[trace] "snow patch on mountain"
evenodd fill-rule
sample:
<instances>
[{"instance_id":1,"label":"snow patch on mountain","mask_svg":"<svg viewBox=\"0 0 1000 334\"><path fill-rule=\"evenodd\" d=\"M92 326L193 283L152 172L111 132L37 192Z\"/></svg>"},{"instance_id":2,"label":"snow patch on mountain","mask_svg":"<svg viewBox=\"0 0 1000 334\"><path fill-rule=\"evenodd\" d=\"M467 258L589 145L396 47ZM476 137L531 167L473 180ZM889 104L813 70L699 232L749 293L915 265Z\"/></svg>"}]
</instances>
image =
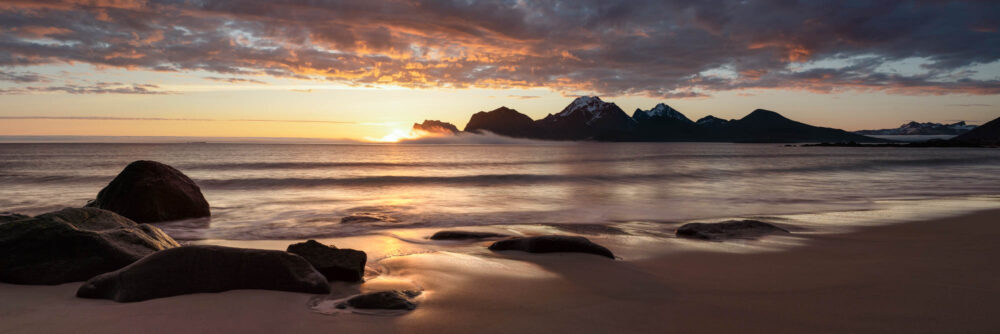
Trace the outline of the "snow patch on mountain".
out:
<instances>
[{"instance_id":1,"label":"snow patch on mountain","mask_svg":"<svg viewBox=\"0 0 1000 334\"><path fill-rule=\"evenodd\" d=\"M973 129L977 126L967 124L963 121L950 124L946 124L929 122L918 122L912 121L899 126L901 127L890 129L868 130L857 131L856 133L867 135L960 135Z\"/></svg>"},{"instance_id":2,"label":"snow patch on mountain","mask_svg":"<svg viewBox=\"0 0 1000 334\"><path fill-rule=\"evenodd\" d=\"M678 119L687 122L692 122L690 119L675 109L663 103L659 103L649 110L636 109L632 117L638 121L650 118L660 117L661 118Z\"/></svg>"}]
</instances>

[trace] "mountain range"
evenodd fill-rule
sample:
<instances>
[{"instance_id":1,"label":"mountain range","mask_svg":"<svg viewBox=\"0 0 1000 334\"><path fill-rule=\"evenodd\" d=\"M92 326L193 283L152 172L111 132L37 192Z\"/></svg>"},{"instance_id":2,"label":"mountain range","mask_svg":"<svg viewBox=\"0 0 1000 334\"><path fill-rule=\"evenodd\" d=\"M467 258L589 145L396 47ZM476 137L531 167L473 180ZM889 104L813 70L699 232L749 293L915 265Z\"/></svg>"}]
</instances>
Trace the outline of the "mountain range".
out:
<instances>
[{"instance_id":1,"label":"mountain range","mask_svg":"<svg viewBox=\"0 0 1000 334\"><path fill-rule=\"evenodd\" d=\"M661 103L648 110L636 109L631 117L614 103L606 102L595 96L583 96L575 99L561 111L538 120L533 120L528 116L507 107L501 107L491 111L483 111L473 114L463 131L473 133L489 132L509 137L554 140L639 141L776 142L888 142L884 139L874 138L842 130L809 125L791 120L773 111L757 109L741 119L727 120L708 115L694 122L668 105Z\"/></svg>"},{"instance_id":2,"label":"mountain range","mask_svg":"<svg viewBox=\"0 0 1000 334\"><path fill-rule=\"evenodd\" d=\"M897 128L873 130L863 130L854 132L863 135L959 135L968 132L977 126L967 124L963 121L950 124L935 123L927 122L922 123L912 121Z\"/></svg>"}]
</instances>

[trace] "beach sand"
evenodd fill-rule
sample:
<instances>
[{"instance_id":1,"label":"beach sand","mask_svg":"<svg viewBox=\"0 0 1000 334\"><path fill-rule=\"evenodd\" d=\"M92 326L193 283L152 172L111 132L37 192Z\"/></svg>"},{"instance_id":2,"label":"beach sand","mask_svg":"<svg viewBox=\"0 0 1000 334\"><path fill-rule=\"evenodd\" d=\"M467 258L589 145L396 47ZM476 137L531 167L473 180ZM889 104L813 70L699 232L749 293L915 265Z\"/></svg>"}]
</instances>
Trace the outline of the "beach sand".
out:
<instances>
[{"instance_id":1,"label":"beach sand","mask_svg":"<svg viewBox=\"0 0 1000 334\"><path fill-rule=\"evenodd\" d=\"M753 333L885 333L1000 332L1000 281L997 263L1000 253L1000 209L952 217L892 225L868 227L841 234L808 234L800 246L765 252L724 252L691 248L648 256L634 256L636 250L608 245L623 258L618 260L579 254L529 254L518 252L489 253L481 244L409 245L385 236L354 238L337 244L369 251L371 259L398 252L404 256L389 256L379 262L381 274L360 286L336 285L337 294L346 295L353 291L412 286L423 289L417 310L401 316L377 316L345 313L323 314L311 311L307 305L314 296L287 292L246 290L172 297L128 304L74 298L78 283L55 286L25 286L0 284L0 333L101 333L168 332L315 333L321 332L488 333L535 332L558 333L711 333L730 332ZM242 242L245 247L281 248L292 242ZM382 255L367 248L382 249Z\"/></svg>"}]
</instances>

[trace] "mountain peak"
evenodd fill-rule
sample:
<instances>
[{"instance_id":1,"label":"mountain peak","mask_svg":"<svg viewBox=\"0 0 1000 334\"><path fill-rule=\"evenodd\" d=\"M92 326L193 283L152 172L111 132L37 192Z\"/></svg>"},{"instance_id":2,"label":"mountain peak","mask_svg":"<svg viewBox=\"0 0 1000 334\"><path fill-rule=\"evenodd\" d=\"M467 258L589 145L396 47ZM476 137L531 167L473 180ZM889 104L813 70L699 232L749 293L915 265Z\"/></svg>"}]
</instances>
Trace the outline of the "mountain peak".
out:
<instances>
[{"instance_id":1,"label":"mountain peak","mask_svg":"<svg viewBox=\"0 0 1000 334\"><path fill-rule=\"evenodd\" d=\"M604 102L598 96L580 96L575 99L560 112L556 114L556 116L563 117L568 116L578 111L584 111L588 113L592 113L611 103Z\"/></svg>"},{"instance_id":2,"label":"mountain peak","mask_svg":"<svg viewBox=\"0 0 1000 334\"><path fill-rule=\"evenodd\" d=\"M501 135L513 137L530 137L535 135L535 131L533 121L530 117L515 110L504 106L490 111L481 111L473 114L463 131L481 133L479 132L486 131Z\"/></svg>"},{"instance_id":3,"label":"mountain peak","mask_svg":"<svg viewBox=\"0 0 1000 334\"><path fill-rule=\"evenodd\" d=\"M696 124L701 125L708 125L725 124L729 122L729 121L710 115L697 119Z\"/></svg>"},{"instance_id":4,"label":"mountain peak","mask_svg":"<svg viewBox=\"0 0 1000 334\"><path fill-rule=\"evenodd\" d=\"M642 110L637 108L632 117L635 121L640 121L652 118L662 118L682 120L682 121L691 123L692 121L675 109L664 103L659 103L649 110Z\"/></svg>"},{"instance_id":5,"label":"mountain peak","mask_svg":"<svg viewBox=\"0 0 1000 334\"><path fill-rule=\"evenodd\" d=\"M757 109L740 120L788 120L787 118L776 112L764 109Z\"/></svg>"}]
</instances>

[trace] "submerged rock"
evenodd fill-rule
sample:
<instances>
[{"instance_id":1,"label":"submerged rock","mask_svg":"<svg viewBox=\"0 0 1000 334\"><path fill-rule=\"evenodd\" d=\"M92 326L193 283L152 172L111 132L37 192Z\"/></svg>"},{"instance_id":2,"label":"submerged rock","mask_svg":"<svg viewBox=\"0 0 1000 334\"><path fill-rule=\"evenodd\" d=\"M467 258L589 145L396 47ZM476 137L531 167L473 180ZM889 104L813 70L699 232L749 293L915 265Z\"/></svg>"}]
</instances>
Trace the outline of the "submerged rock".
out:
<instances>
[{"instance_id":1,"label":"submerged rock","mask_svg":"<svg viewBox=\"0 0 1000 334\"><path fill-rule=\"evenodd\" d=\"M437 232L429 238L432 240L456 240L479 239L485 239L509 237L509 235L489 232L464 231L456 230L446 230Z\"/></svg>"},{"instance_id":2,"label":"submerged rock","mask_svg":"<svg viewBox=\"0 0 1000 334\"><path fill-rule=\"evenodd\" d=\"M717 223L692 223L686 224L677 229L676 234L677 237L707 240L746 239L752 239L771 234L786 234L791 232L774 225L754 220L734 220Z\"/></svg>"},{"instance_id":3,"label":"submerged rock","mask_svg":"<svg viewBox=\"0 0 1000 334\"><path fill-rule=\"evenodd\" d=\"M129 164L104 188L99 193L96 199L87 204L87 206L109 210L141 223L148 223L206 217L210 216L210 209L198 186L188 177L173 167L158 162L140 160Z\"/></svg>"},{"instance_id":4,"label":"submerged rock","mask_svg":"<svg viewBox=\"0 0 1000 334\"><path fill-rule=\"evenodd\" d=\"M0 281L18 284L58 284L86 280L97 275L119 269L154 252L179 246L179 244L156 227L145 224L139 224L112 212L94 208L68 208L30 218L20 214L21 219L0 223Z\"/></svg>"},{"instance_id":5,"label":"submerged rock","mask_svg":"<svg viewBox=\"0 0 1000 334\"><path fill-rule=\"evenodd\" d=\"M371 223L394 222L394 219L388 216L383 214L373 213L357 213L341 218L341 224L356 224Z\"/></svg>"},{"instance_id":6,"label":"submerged rock","mask_svg":"<svg viewBox=\"0 0 1000 334\"><path fill-rule=\"evenodd\" d=\"M352 249L339 249L333 246L324 245L314 240L308 240L307 242L294 244L287 247L287 251L299 255L305 259L318 271L322 274L330 281L345 281L354 282L362 280L365 272L365 267L367 256L365 252Z\"/></svg>"},{"instance_id":7,"label":"submerged rock","mask_svg":"<svg viewBox=\"0 0 1000 334\"><path fill-rule=\"evenodd\" d=\"M412 310L416 308L416 303L411 300L420 294L420 292L407 290L403 291L397 290L392 290L388 291L382 291L363 294L350 298L345 302L336 307L343 308L352 307L358 309L375 309L398 310Z\"/></svg>"},{"instance_id":8,"label":"submerged rock","mask_svg":"<svg viewBox=\"0 0 1000 334\"><path fill-rule=\"evenodd\" d=\"M327 280L300 256L281 251L233 248L217 246L184 246L155 253L117 271L106 273L89 280L77 290L77 297L110 299L120 302L130 302L195 293L216 292L238 289L262 289L322 294L331 291Z\"/></svg>"},{"instance_id":9,"label":"submerged rock","mask_svg":"<svg viewBox=\"0 0 1000 334\"><path fill-rule=\"evenodd\" d=\"M533 253L570 252L587 253L599 255L614 259L614 254L606 248L593 242L586 238L577 236L547 235L548 236L521 237L498 241L489 246L489 249L493 251L517 250Z\"/></svg>"}]
</instances>

